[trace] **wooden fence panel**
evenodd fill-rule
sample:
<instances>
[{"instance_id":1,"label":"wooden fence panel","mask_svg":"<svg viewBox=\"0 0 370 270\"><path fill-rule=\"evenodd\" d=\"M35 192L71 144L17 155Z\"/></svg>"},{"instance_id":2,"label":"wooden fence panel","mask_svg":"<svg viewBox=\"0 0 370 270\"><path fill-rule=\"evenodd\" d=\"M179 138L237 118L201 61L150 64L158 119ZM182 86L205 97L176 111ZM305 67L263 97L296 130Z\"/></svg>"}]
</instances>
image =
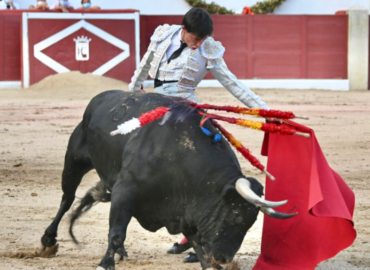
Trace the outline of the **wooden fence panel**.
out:
<instances>
[{"instance_id":1,"label":"wooden fence panel","mask_svg":"<svg viewBox=\"0 0 370 270\"><path fill-rule=\"evenodd\" d=\"M214 38L222 43L226 49L224 58L230 70L240 79L347 79L347 15L325 15L321 16L303 15L284 15L280 16L270 15L240 16L236 15L213 15L214 25ZM150 37L158 25L165 24L181 24L182 16L141 16L141 56L145 53L150 42ZM213 75L209 74L204 79L212 79Z\"/></svg>"},{"instance_id":2,"label":"wooden fence panel","mask_svg":"<svg viewBox=\"0 0 370 270\"><path fill-rule=\"evenodd\" d=\"M347 31L348 24L346 15L326 15L320 16L304 15L300 16L258 15L252 16L230 15L213 15L214 25L214 38L222 43L227 48L224 57L230 70L240 79L251 79L255 78L264 79L299 79L347 79ZM21 11L6 12L0 10L0 81L21 81L21 35L20 31ZM140 19L141 57L144 55L150 42L150 37L158 25L165 24L181 24L182 16L150 16L142 15ZM205 79L214 78L210 73Z\"/></svg>"},{"instance_id":3,"label":"wooden fence panel","mask_svg":"<svg viewBox=\"0 0 370 270\"><path fill-rule=\"evenodd\" d=\"M312 79L324 79L328 78L337 79L347 79L347 43L348 37L347 33L348 23L347 15L337 15L335 16L307 16L307 78Z\"/></svg>"},{"instance_id":4,"label":"wooden fence panel","mask_svg":"<svg viewBox=\"0 0 370 270\"><path fill-rule=\"evenodd\" d=\"M283 78L301 78L301 44L302 40L301 33L301 26L302 16L273 16L265 15L263 16L257 16L253 17L253 32L249 35L253 42L253 51L251 52L253 56L253 72L248 78L270 79Z\"/></svg>"},{"instance_id":5,"label":"wooden fence panel","mask_svg":"<svg viewBox=\"0 0 370 270\"><path fill-rule=\"evenodd\" d=\"M226 51L224 55L224 59L230 70L239 78L246 78L248 73L248 35L247 31L248 23L248 19L246 16L225 15L221 16L213 16L214 24L214 32L213 36L216 40L221 42L226 49ZM205 79L214 79L213 75L209 72Z\"/></svg>"},{"instance_id":6,"label":"wooden fence panel","mask_svg":"<svg viewBox=\"0 0 370 270\"><path fill-rule=\"evenodd\" d=\"M0 73L0 81L21 81L21 62L20 31L20 24L21 14L17 12L16 13L3 11L4 12L0 12Z\"/></svg>"}]
</instances>

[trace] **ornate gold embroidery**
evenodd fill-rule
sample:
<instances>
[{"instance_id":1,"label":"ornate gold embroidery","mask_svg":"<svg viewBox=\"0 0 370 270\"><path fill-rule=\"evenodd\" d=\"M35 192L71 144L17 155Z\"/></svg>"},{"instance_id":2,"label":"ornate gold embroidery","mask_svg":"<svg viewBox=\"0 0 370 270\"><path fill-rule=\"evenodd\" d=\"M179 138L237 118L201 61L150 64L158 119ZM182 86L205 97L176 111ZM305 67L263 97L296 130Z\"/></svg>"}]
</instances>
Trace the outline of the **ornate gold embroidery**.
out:
<instances>
[{"instance_id":1,"label":"ornate gold embroidery","mask_svg":"<svg viewBox=\"0 0 370 270\"><path fill-rule=\"evenodd\" d=\"M199 69L199 64L196 60L196 56L197 54L196 50L191 50L188 58L186 64L183 69L180 80L179 79L178 84L179 92L182 92L191 90L195 90L199 82L195 81L195 77Z\"/></svg>"},{"instance_id":2,"label":"ornate gold embroidery","mask_svg":"<svg viewBox=\"0 0 370 270\"><path fill-rule=\"evenodd\" d=\"M162 41L164 40L174 32L180 29L182 27L179 25L173 25L171 26L167 24L165 24L165 25L157 27L152 37L151 36L151 41L157 42L157 43Z\"/></svg>"},{"instance_id":3,"label":"ornate gold embroidery","mask_svg":"<svg viewBox=\"0 0 370 270\"><path fill-rule=\"evenodd\" d=\"M181 76L187 79L190 79L194 81L194 79L196 75L197 72L193 70L189 69L186 66Z\"/></svg>"},{"instance_id":4,"label":"ornate gold embroidery","mask_svg":"<svg viewBox=\"0 0 370 270\"><path fill-rule=\"evenodd\" d=\"M215 41L212 37L208 37L203 43L200 48L200 51L201 55L208 59L211 59L222 58L225 51L225 49L222 45L221 42Z\"/></svg>"},{"instance_id":5,"label":"ornate gold embroidery","mask_svg":"<svg viewBox=\"0 0 370 270\"><path fill-rule=\"evenodd\" d=\"M150 62L151 68L150 66L149 74L151 78L155 79L159 68L162 62L162 60L166 51L171 43L172 35L169 35L165 41L157 47L157 51L155 52L154 57L151 63ZM176 33L176 31L174 32L172 32L172 34ZM163 71L162 74L161 76L163 76ZM162 80L159 78L158 78L158 79Z\"/></svg>"},{"instance_id":6,"label":"ornate gold embroidery","mask_svg":"<svg viewBox=\"0 0 370 270\"><path fill-rule=\"evenodd\" d=\"M186 89L195 89L197 86L199 82L190 80L182 77L180 81L178 83L178 87L180 87Z\"/></svg>"}]
</instances>

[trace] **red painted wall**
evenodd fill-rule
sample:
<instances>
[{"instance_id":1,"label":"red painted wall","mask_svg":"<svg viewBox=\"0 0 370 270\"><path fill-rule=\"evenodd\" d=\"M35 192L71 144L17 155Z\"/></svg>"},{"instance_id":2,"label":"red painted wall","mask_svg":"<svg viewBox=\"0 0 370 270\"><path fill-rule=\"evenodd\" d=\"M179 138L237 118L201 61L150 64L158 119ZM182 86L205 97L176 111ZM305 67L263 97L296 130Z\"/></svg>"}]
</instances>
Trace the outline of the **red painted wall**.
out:
<instances>
[{"instance_id":1,"label":"red painted wall","mask_svg":"<svg viewBox=\"0 0 370 270\"><path fill-rule=\"evenodd\" d=\"M0 14L0 81L21 81L21 65L20 28L20 23L21 13L17 12L11 12L1 11Z\"/></svg>"},{"instance_id":2,"label":"red painted wall","mask_svg":"<svg viewBox=\"0 0 370 270\"><path fill-rule=\"evenodd\" d=\"M348 21L347 15L339 15L337 16L307 16L307 78L327 78L342 79L347 78L347 67Z\"/></svg>"},{"instance_id":3,"label":"red painted wall","mask_svg":"<svg viewBox=\"0 0 370 270\"><path fill-rule=\"evenodd\" d=\"M242 16L236 15L213 15L215 27L214 38L222 42L226 49L225 60L231 70L239 79L266 78L303 78L318 79L347 78L347 15L325 16L291 16L269 15ZM26 10L10 11L0 11L0 81L21 81L21 35L20 28L21 14ZM145 53L150 41L150 37L157 26L165 23L172 24L181 24L182 16L150 16L142 15L140 20L141 32L141 56ZM99 12L118 12L110 10L104 10ZM205 78L212 78L211 74Z\"/></svg>"},{"instance_id":4,"label":"red painted wall","mask_svg":"<svg viewBox=\"0 0 370 270\"><path fill-rule=\"evenodd\" d=\"M263 15L249 16L227 15L213 15L214 25L214 38L222 42L226 49L225 60L231 71L240 79L251 79L255 78L266 79L274 79L279 78L283 79L298 78L321 79L347 79L347 15L327 16L285 16ZM165 23L172 24L181 24L182 16L149 16L141 15L141 55L144 54L150 42L150 37L157 26ZM205 78L213 78L210 73Z\"/></svg>"}]
</instances>

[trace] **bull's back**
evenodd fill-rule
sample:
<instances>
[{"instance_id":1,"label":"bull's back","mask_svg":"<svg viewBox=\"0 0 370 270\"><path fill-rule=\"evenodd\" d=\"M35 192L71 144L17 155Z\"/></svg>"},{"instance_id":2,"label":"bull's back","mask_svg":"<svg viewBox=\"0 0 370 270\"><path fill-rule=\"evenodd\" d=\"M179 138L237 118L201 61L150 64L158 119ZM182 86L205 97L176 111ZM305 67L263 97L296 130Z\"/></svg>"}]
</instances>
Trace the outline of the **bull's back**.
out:
<instances>
[{"instance_id":1,"label":"bull's back","mask_svg":"<svg viewBox=\"0 0 370 270\"><path fill-rule=\"evenodd\" d=\"M126 92L118 90L110 90L102 93L93 98L86 109L83 119L83 128L88 144L88 151L94 165L100 177L112 186L116 180L122 168L123 153L128 142L135 136L135 132L121 136L123 135L110 136L110 132L117 129L117 126L135 117L138 118L142 114L162 106L169 106L173 103L173 99L159 94L149 93L142 93Z\"/></svg>"},{"instance_id":2,"label":"bull's back","mask_svg":"<svg viewBox=\"0 0 370 270\"><path fill-rule=\"evenodd\" d=\"M192 179L197 186L206 175L212 173L213 167L224 168L225 175L229 175L228 171L240 173L239 165L235 155L226 141L222 140L215 144L211 138L205 135L199 127L201 117L186 100L152 93L138 93L119 91L107 91L93 98L86 110L83 122L84 130L87 141L89 154L99 175L111 187L120 176L122 169L129 170L139 185L150 186L160 183L170 189L176 182L182 185ZM163 125L159 125L160 119L126 135L110 136L110 132L117 129L117 125L162 106L171 108L171 116ZM204 125L214 133L218 132L209 121ZM158 179L153 178L153 175L158 175Z\"/></svg>"},{"instance_id":3,"label":"bull's back","mask_svg":"<svg viewBox=\"0 0 370 270\"><path fill-rule=\"evenodd\" d=\"M99 94L92 99L89 103L84 113L83 120L83 126L85 131L87 131L87 129L92 119L95 118L96 114L105 110L105 108L106 108L111 105L115 106L118 100L119 100L123 97L130 94L129 92L125 92L120 90L109 90L111 91L106 91Z\"/></svg>"},{"instance_id":4,"label":"bull's back","mask_svg":"<svg viewBox=\"0 0 370 270\"><path fill-rule=\"evenodd\" d=\"M99 94L91 100L84 114L83 121L83 127L88 137L101 140L105 143L111 144L112 138L109 133L117 128L117 126L133 118L138 118L142 114L155 109L161 106L169 106L174 102L171 98L159 94L149 93L127 92L119 90L111 90ZM126 140L124 139L129 139L131 134L124 136L115 136L116 139L115 144L124 145Z\"/></svg>"}]
</instances>

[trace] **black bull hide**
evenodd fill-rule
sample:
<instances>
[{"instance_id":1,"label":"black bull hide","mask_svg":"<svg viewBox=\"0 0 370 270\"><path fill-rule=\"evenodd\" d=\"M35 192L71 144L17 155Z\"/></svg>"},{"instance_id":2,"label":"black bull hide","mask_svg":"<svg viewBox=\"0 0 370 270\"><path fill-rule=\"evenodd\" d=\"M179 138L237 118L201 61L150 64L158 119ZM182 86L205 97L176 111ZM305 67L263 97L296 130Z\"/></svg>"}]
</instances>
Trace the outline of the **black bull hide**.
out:
<instances>
[{"instance_id":1,"label":"black bull hide","mask_svg":"<svg viewBox=\"0 0 370 270\"><path fill-rule=\"evenodd\" d=\"M62 188L64 193L59 211L55 219L46 230L41 243L49 247L56 244L57 230L60 220L73 203L76 190L83 176L92 169L96 170L104 186L111 194L109 240L107 252L99 265L102 269L114 269L114 253L125 254L124 245L126 230L131 218L135 217L143 228L152 232L164 227L172 234L182 233L187 237L197 253L203 268L214 267L219 268L217 264L231 261L238 250L248 230L256 220L259 209L242 198L235 190L235 180L244 177L237 159L228 142L222 138L220 142L214 142L211 137L206 136L199 127L201 117L196 110L183 99L148 93L135 93L119 91L107 91L93 98L84 113L83 120L76 128L70 138L65 158L65 163L62 178ZM171 116L164 121L159 119L126 135L110 136L110 132L116 129L117 125L161 106L171 107ZM247 178L251 183L251 189L260 197L263 192L263 186L253 178ZM204 126L214 134L219 133L210 120ZM92 196L88 194L84 199L94 202Z\"/></svg>"}]
</instances>

